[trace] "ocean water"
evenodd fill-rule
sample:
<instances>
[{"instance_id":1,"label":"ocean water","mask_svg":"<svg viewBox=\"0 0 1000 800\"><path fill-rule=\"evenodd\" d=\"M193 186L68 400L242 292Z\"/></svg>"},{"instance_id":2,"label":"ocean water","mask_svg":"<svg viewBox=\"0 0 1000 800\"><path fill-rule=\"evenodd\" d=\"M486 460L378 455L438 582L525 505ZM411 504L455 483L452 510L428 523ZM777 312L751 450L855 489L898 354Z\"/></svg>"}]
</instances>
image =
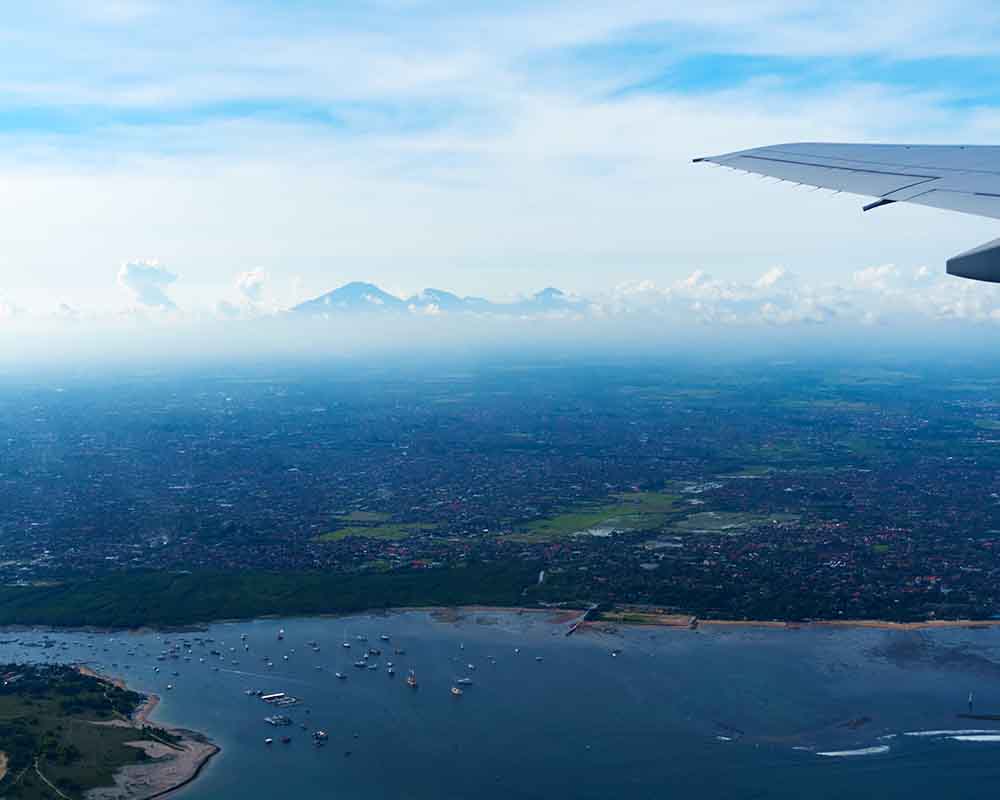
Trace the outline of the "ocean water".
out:
<instances>
[{"instance_id":1,"label":"ocean water","mask_svg":"<svg viewBox=\"0 0 1000 800\"><path fill-rule=\"evenodd\" d=\"M154 720L205 732L223 749L196 781L175 795L186 800L217 798L478 798L827 798L979 798L993 794L1000 775L1000 724L960 719L972 691L976 713L1000 713L1000 629L953 629L915 632L815 629L783 630L708 626L696 631L638 627L565 636L566 627L545 613L467 612L446 620L424 611L341 618L264 620L214 624L200 631L180 633L7 632L0 634L0 660L83 662L103 672L123 676L132 688L162 695ZM245 693L247 689L294 694L302 702L280 711ZM367 647L382 648L376 671L351 666ZM263 718L281 711L296 721L294 727L272 728ZM311 732L319 728L330 733L325 747L313 746ZM449 691L463 676L472 680L459 698ZM420 687L405 686L407 670L414 669ZM385 672L391 659L397 674Z\"/></svg>"}]
</instances>

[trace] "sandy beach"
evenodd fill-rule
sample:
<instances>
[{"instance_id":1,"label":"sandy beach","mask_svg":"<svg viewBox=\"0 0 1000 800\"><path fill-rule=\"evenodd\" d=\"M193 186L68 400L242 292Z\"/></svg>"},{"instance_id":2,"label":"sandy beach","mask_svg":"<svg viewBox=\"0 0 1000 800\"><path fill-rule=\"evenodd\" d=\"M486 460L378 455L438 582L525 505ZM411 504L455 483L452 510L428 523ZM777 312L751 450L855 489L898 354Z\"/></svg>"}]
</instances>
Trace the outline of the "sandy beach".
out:
<instances>
[{"instance_id":1,"label":"sandy beach","mask_svg":"<svg viewBox=\"0 0 1000 800\"><path fill-rule=\"evenodd\" d=\"M181 739L177 746L140 739L126 744L145 751L152 761L124 766L115 776L115 785L91 790L87 794L88 800L150 800L170 794L195 779L210 759L221 749L197 732L165 726L155 726ZM130 727L138 731L155 724L149 720L161 700L156 694L148 694L129 720L119 719L103 723L93 723ZM103 675L85 666L77 666L81 673L126 689L123 679Z\"/></svg>"},{"instance_id":2,"label":"sandy beach","mask_svg":"<svg viewBox=\"0 0 1000 800\"><path fill-rule=\"evenodd\" d=\"M798 621L703 619L691 615L644 609L621 607L608 612L603 612L601 620L584 623L585 628L597 630L616 625L650 625L660 627L691 629L702 627L746 627L793 630L808 628L861 628L903 631L954 628L986 628L1000 625L1000 620L974 620L964 619L903 622L858 619Z\"/></svg>"}]
</instances>

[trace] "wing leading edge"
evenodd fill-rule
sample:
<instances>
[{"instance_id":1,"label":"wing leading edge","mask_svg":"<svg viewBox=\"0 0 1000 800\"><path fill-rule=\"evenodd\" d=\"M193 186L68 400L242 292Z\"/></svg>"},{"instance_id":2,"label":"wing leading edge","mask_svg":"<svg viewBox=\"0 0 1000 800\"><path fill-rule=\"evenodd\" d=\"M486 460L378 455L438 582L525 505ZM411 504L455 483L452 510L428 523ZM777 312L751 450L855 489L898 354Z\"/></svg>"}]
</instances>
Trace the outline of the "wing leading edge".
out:
<instances>
[{"instance_id":1,"label":"wing leading edge","mask_svg":"<svg viewBox=\"0 0 1000 800\"><path fill-rule=\"evenodd\" d=\"M806 185L873 197L875 201L864 206L865 211L895 202L907 202L1000 220L1000 146L894 145L795 143L758 148L695 160ZM949 259L947 269L951 275L1000 283L1000 239Z\"/></svg>"}]
</instances>

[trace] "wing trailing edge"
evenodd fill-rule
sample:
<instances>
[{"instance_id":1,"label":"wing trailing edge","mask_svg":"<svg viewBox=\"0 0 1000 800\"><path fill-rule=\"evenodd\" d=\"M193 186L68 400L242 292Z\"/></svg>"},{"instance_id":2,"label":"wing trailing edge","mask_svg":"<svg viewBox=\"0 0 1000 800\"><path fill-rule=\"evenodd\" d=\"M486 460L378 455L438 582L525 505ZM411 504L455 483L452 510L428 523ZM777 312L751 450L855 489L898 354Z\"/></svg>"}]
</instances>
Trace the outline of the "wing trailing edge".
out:
<instances>
[{"instance_id":1,"label":"wing trailing edge","mask_svg":"<svg viewBox=\"0 0 1000 800\"><path fill-rule=\"evenodd\" d=\"M709 163L790 182L876 198L862 208L867 211L895 203L911 203L1000 220L1000 146L789 143L694 159L695 163ZM948 259L948 274L984 281L1000 282L1000 239Z\"/></svg>"}]
</instances>

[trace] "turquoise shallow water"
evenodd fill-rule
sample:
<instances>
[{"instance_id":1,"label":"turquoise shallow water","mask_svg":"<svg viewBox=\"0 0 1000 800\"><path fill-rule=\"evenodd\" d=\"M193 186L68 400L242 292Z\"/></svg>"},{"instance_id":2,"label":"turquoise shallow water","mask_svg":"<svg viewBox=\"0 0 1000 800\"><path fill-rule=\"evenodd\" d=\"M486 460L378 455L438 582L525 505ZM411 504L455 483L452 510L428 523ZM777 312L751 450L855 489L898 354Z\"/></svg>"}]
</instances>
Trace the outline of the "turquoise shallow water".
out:
<instances>
[{"instance_id":1,"label":"turquoise shallow water","mask_svg":"<svg viewBox=\"0 0 1000 800\"><path fill-rule=\"evenodd\" d=\"M36 631L0 633L0 660L84 662L99 670L125 677L131 687L163 697L154 719L203 731L223 748L198 780L175 796L188 800L215 798L480 798L831 798L849 795L889 798L976 798L991 794L1000 775L1000 724L959 720L972 690L977 712L1000 712L1000 631L955 629L926 632L704 628L698 631L641 628L567 636L545 614L467 613L449 623L422 611L337 619L288 619L216 624L191 633L104 634ZM278 730L263 722L275 710L244 692L248 689L293 693L303 702L284 711L297 724ZM382 648L377 671L352 667L366 647ZM326 747L313 747L310 733L318 727L330 732ZM463 676L473 681L459 698L449 690ZM411 667L421 685L412 691L403 680ZM263 739L288 734L293 742L266 746ZM386 661L395 661L396 676L386 674Z\"/></svg>"}]
</instances>

